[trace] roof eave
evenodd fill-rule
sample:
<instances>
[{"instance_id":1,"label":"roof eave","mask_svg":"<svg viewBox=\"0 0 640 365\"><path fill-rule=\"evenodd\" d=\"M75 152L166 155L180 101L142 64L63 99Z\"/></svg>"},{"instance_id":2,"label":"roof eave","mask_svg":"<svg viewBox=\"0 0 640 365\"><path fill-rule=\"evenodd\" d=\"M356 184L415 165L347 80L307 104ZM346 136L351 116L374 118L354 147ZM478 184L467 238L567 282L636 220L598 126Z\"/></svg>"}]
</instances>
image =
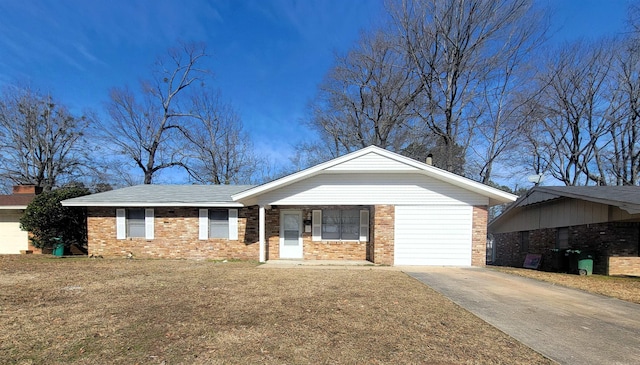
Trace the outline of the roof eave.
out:
<instances>
[{"instance_id":1,"label":"roof eave","mask_svg":"<svg viewBox=\"0 0 640 365\"><path fill-rule=\"evenodd\" d=\"M96 202L92 203L88 202L79 202L63 201L60 203L64 206L73 207L244 207L243 203L235 202L156 202L152 203L146 202Z\"/></svg>"},{"instance_id":2,"label":"roof eave","mask_svg":"<svg viewBox=\"0 0 640 365\"><path fill-rule=\"evenodd\" d=\"M474 192L489 198L489 205L498 205L515 201L518 197L514 195L463 177L455 174L395 153L386 150L375 146L370 146L342 156L282 178L244 191L238 194L232 195L232 200L237 201L246 200L276 189L316 175L321 173L328 168L372 152L378 153L384 156L418 169L418 171L402 171L405 172L419 172L424 174L441 180L445 180L457 186ZM365 172L373 172L369 170Z\"/></svg>"}]
</instances>

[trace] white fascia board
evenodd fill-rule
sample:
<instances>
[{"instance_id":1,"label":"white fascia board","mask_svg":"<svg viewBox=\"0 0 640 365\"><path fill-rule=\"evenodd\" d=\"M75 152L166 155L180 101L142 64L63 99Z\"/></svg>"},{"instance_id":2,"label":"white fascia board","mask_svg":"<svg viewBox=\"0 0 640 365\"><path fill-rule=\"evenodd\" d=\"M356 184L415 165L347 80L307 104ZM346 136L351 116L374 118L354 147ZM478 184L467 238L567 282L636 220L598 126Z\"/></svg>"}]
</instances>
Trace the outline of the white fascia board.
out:
<instances>
[{"instance_id":1,"label":"white fascia board","mask_svg":"<svg viewBox=\"0 0 640 365\"><path fill-rule=\"evenodd\" d=\"M472 180L446 171L431 167L427 167L429 168L424 170L424 174L429 176L452 184L459 187L490 198L496 204L509 203L517 200L518 196L501 190Z\"/></svg>"},{"instance_id":2,"label":"white fascia board","mask_svg":"<svg viewBox=\"0 0 640 365\"><path fill-rule=\"evenodd\" d=\"M159 203L141 202L97 202L93 203L79 202L70 202L62 201L60 205L74 207L210 207L214 208L223 207L237 208L244 207L243 203L235 202L195 202L191 203L179 202L163 202Z\"/></svg>"},{"instance_id":3,"label":"white fascia board","mask_svg":"<svg viewBox=\"0 0 640 365\"><path fill-rule=\"evenodd\" d=\"M6 206L0 206L0 210L23 210L27 208L27 206L25 205L8 205Z\"/></svg>"}]
</instances>

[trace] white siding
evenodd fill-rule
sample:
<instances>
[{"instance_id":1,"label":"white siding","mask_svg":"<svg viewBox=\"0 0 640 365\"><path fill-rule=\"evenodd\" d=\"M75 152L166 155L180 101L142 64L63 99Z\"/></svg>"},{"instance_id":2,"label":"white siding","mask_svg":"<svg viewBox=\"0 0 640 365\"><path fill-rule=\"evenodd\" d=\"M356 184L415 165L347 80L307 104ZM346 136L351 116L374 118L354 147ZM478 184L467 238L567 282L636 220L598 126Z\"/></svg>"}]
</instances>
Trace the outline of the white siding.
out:
<instances>
[{"instance_id":1,"label":"white siding","mask_svg":"<svg viewBox=\"0 0 640 365\"><path fill-rule=\"evenodd\" d=\"M395 212L394 265L427 265L470 266L472 253L472 206L397 206Z\"/></svg>"},{"instance_id":2,"label":"white siding","mask_svg":"<svg viewBox=\"0 0 640 365\"><path fill-rule=\"evenodd\" d=\"M346 171L350 172L355 171L418 171L417 168L375 153L369 153L354 159L350 160L326 169L326 171Z\"/></svg>"},{"instance_id":3,"label":"white siding","mask_svg":"<svg viewBox=\"0 0 640 365\"><path fill-rule=\"evenodd\" d=\"M0 254L19 254L21 250L28 250L28 233L20 229L20 225L19 220L21 216L22 212L4 212L0 211Z\"/></svg>"},{"instance_id":4,"label":"white siding","mask_svg":"<svg viewBox=\"0 0 640 365\"><path fill-rule=\"evenodd\" d=\"M430 204L445 205L488 205L488 198L481 195L453 185L421 174L393 173L357 173L355 174L321 174L281 188L260 196L257 203L261 205L363 205L379 204L420 205Z\"/></svg>"}]
</instances>

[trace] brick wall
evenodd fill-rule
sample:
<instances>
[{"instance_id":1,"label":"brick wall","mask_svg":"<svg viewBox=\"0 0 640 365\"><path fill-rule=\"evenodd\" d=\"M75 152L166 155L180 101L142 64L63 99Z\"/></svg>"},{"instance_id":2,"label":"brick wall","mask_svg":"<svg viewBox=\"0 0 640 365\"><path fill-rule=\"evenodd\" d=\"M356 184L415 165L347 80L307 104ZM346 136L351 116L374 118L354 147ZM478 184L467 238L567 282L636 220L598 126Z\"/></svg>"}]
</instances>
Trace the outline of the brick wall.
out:
<instances>
[{"instance_id":1,"label":"brick wall","mask_svg":"<svg viewBox=\"0 0 640 365\"><path fill-rule=\"evenodd\" d=\"M107 257L124 257L131 251L136 257L159 258L249 259L257 260L259 256L258 232L259 232L258 208L254 206L240 209L238 218L239 240L218 239L198 240L199 227L198 208L154 208L154 239L132 238L116 240L116 227L115 208L89 208L88 213L88 230L89 254ZM351 241L312 241L312 232L303 232L303 258L307 260L368 260L378 264L394 265L395 206L391 205L377 205L372 207L352 206L323 206L289 207L279 206L265 211L266 224L265 231L267 260L279 259L280 235L280 210L285 209L302 210L303 221L311 215L312 210L337 208L346 209L370 209L370 229L369 242ZM485 266L487 207L473 207L472 266ZM498 250L498 262L501 256Z\"/></svg>"},{"instance_id":2,"label":"brick wall","mask_svg":"<svg viewBox=\"0 0 640 365\"><path fill-rule=\"evenodd\" d=\"M594 254L594 273L601 274L606 274L610 271L609 264L609 257L639 257L638 249L640 244L640 222L610 222L608 223L594 224L568 227L568 243L570 248L588 251ZM512 232L494 235L496 247L496 254L495 265L506 266L522 267L526 253L538 253L543 255L541 270L554 271L560 266L556 260L557 255L553 250L556 246L558 228L529 231L529 248L525 251L520 246L520 232Z\"/></svg>"},{"instance_id":3,"label":"brick wall","mask_svg":"<svg viewBox=\"0 0 640 365\"><path fill-rule=\"evenodd\" d=\"M135 257L148 258L187 258L210 259L241 259L258 260L258 230L257 207L239 209L238 220L239 240L217 239L199 240L199 208L154 208L154 239L149 240L142 238L129 238L121 240L116 239L116 227L115 208L89 208L87 221L88 229L88 241L89 255L101 255L105 257L125 257L130 251Z\"/></svg>"},{"instance_id":4,"label":"brick wall","mask_svg":"<svg viewBox=\"0 0 640 365\"><path fill-rule=\"evenodd\" d=\"M472 266L486 266L486 246L487 232L488 210L487 206L473 206L472 227Z\"/></svg>"},{"instance_id":5,"label":"brick wall","mask_svg":"<svg viewBox=\"0 0 640 365\"><path fill-rule=\"evenodd\" d=\"M265 211L265 228L266 250L266 260L272 260L280 258L279 253L279 241L280 219L280 209L270 209Z\"/></svg>"},{"instance_id":6,"label":"brick wall","mask_svg":"<svg viewBox=\"0 0 640 365\"><path fill-rule=\"evenodd\" d=\"M354 241L312 241L312 232L304 232L304 223L302 236L303 242L303 259L308 260L366 260L368 244L366 242ZM288 209L302 211L302 219L304 220L311 215L312 210L323 209L356 209L361 210L368 209L368 207L356 206L293 206L289 207L285 206L279 206L266 211L266 238L268 243L267 252L267 259L279 259L279 250L280 238L279 234L280 224L280 211Z\"/></svg>"},{"instance_id":7,"label":"brick wall","mask_svg":"<svg viewBox=\"0 0 640 365\"><path fill-rule=\"evenodd\" d=\"M370 238L372 244L369 256L371 261L377 264L390 265L394 265L394 248L395 226L395 207L392 205L376 205L371 209L370 216L370 225L372 228Z\"/></svg>"},{"instance_id":8,"label":"brick wall","mask_svg":"<svg viewBox=\"0 0 640 365\"><path fill-rule=\"evenodd\" d=\"M527 253L537 253L542 254L542 260L540 269L547 271L552 271L552 263L553 253L550 249L555 248L557 234L555 229L540 229L542 230L530 231L528 251L521 247L520 236L520 232L512 232L500 234L494 234L496 249L496 256L493 264L499 266L503 266L522 267Z\"/></svg>"},{"instance_id":9,"label":"brick wall","mask_svg":"<svg viewBox=\"0 0 640 365\"><path fill-rule=\"evenodd\" d=\"M640 276L640 257L609 257L608 264L609 271L608 274L611 275L619 275L636 276Z\"/></svg>"}]
</instances>

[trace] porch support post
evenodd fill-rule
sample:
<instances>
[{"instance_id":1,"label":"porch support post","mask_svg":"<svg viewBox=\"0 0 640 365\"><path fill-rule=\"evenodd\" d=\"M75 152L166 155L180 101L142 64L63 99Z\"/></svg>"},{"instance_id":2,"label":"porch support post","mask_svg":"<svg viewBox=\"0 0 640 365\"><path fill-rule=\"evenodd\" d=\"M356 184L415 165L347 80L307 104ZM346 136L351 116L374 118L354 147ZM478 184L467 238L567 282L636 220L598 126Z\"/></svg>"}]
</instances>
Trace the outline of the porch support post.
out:
<instances>
[{"instance_id":1,"label":"porch support post","mask_svg":"<svg viewBox=\"0 0 640 365\"><path fill-rule=\"evenodd\" d=\"M259 207L259 262L266 262L266 250L265 227L265 206L261 205Z\"/></svg>"}]
</instances>

